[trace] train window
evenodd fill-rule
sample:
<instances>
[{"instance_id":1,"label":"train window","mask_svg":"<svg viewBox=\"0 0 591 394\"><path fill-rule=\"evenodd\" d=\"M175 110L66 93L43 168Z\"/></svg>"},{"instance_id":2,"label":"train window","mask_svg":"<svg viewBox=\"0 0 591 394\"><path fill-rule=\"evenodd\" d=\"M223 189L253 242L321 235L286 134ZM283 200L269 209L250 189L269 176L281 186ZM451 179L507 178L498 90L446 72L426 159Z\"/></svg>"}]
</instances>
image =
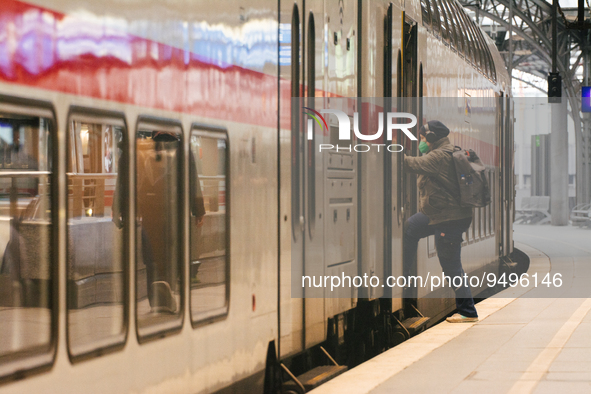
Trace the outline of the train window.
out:
<instances>
[{"instance_id":1,"label":"train window","mask_svg":"<svg viewBox=\"0 0 591 394\"><path fill-rule=\"evenodd\" d=\"M496 75L496 69L491 53L489 48L487 48L487 54L489 63L489 67L491 75L490 76L492 80L492 81L496 83L497 80Z\"/></svg>"},{"instance_id":2,"label":"train window","mask_svg":"<svg viewBox=\"0 0 591 394\"><path fill-rule=\"evenodd\" d=\"M429 5L430 0L421 0L422 17L422 21L423 25L431 29L430 3Z\"/></svg>"},{"instance_id":3,"label":"train window","mask_svg":"<svg viewBox=\"0 0 591 394\"><path fill-rule=\"evenodd\" d=\"M465 46L465 55L468 60L474 64L475 64L475 49L473 40L472 36L469 31L468 27L469 19L462 8L456 4L457 10L458 8L458 13L459 19L462 25L461 29L463 34Z\"/></svg>"},{"instance_id":4,"label":"train window","mask_svg":"<svg viewBox=\"0 0 591 394\"><path fill-rule=\"evenodd\" d=\"M490 77L489 65L488 60L486 53L487 48L486 43L482 37L480 33L480 27L477 25L475 25L475 29L479 37L478 39L480 46L481 50L482 70L487 77Z\"/></svg>"},{"instance_id":5,"label":"train window","mask_svg":"<svg viewBox=\"0 0 591 394\"><path fill-rule=\"evenodd\" d=\"M493 82L495 82L495 84L497 80L496 67L493 59L490 50L488 52L490 64L492 75Z\"/></svg>"},{"instance_id":6,"label":"train window","mask_svg":"<svg viewBox=\"0 0 591 394\"><path fill-rule=\"evenodd\" d=\"M473 228L473 233L474 239L475 241L479 240L480 236L480 216L481 212L480 208L475 208L474 210L472 226Z\"/></svg>"},{"instance_id":7,"label":"train window","mask_svg":"<svg viewBox=\"0 0 591 394\"><path fill-rule=\"evenodd\" d=\"M469 230L470 232L470 243L475 242L476 240L476 227L477 219L476 221L477 209L473 207L473 211L472 215L473 219Z\"/></svg>"},{"instance_id":8,"label":"train window","mask_svg":"<svg viewBox=\"0 0 591 394\"><path fill-rule=\"evenodd\" d=\"M490 53L490 50L483 34L480 28L477 29L483 49L483 60L484 62L487 75L492 81L493 77L493 70Z\"/></svg>"},{"instance_id":9,"label":"train window","mask_svg":"<svg viewBox=\"0 0 591 394\"><path fill-rule=\"evenodd\" d=\"M485 224L485 211L483 207L482 207L478 209L479 211L480 223L479 221L478 228L479 226L478 231L480 239L483 239L485 236L485 229L484 231Z\"/></svg>"},{"instance_id":10,"label":"train window","mask_svg":"<svg viewBox=\"0 0 591 394\"><path fill-rule=\"evenodd\" d=\"M139 117L136 135L136 172L135 177L136 203L136 315L138 335L140 339L170 331L180 327L182 323L183 299L183 289L181 257L182 212L182 202L179 198L182 194L182 131L180 123L149 117Z\"/></svg>"},{"instance_id":11,"label":"train window","mask_svg":"<svg viewBox=\"0 0 591 394\"><path fill-rule=\"evenodd\" d=\"M449 0L443 0L443 3L446 9L448 16L449 24L452 31L452 46L458 50L458 52L462 52L463 43L462 40L462 35L459 24L457 22L457 16L454 9Z\"/></svg>"},{"instance_id":12,"label":"train window","mask_svg":"<svg viewBox=\"0 0 591 394\"><path fill-rule=\"evenodd\" d=\"M440 21L441 33L442 38L445 42L449 44L450 41L449 30L447 23L447 19L446 14L442 6L441 1L443 0L434 0L432 1L436 4L436 8L437 8Z\"/></svg>"},{"instance_id":13,"label":"train window","mask_svg":"<svg viewBox=\"0 0 591 394\"><path fill-rule=\"evenodd\" d=\"M194 125L190 140L189 166L190 252L190 304L192 323L207 321L226 314L228 307L229 285L229 216L228 212L229 182L228 172L229 160L226 131L223 129Z\"/></svg>"},{"instance_id":14,"label":"train window","mask_svg":"<svg viewBox=\"0 0 591 394\"><path fill-rule=\"evenodd\" d=\"M482 55L482 49L480 41L476 31L478 28L472 19L468 19L468 28L473 38L473 42L475 51L475 58L477 66L480 70L484 70L483 66Z\"/></svg>"},{"instance_id":15,"label":"train window","mask_svg":"<svg viewBox=\"0 0 591 394\"><path fill-rule=\"evenodd\" d=\"M316 133L312 133L312 139L307 140L307 148L308 160L306 160L307 172L307 178L308 216L307 220L309 230L311 237L314 233L316 214L316 169L315 171L316 161L315 149L316 143ZM308 42L307 51L308 55L307 60L308 65L307 76L308 80L307 85L307 107L311 108L315 108L315 90L316 76L315 72L316 68L316 52L315 38L316 40L315 29L314 14L310 11L308 21Z\"/></svg>"},{"instance_id":16,"label":"train window","mask_svg":"<svg viewBox=\"0 0 591 394\"><path fill-rule=\"evenodd\" d=\"M292 175L291 185L292 189L291 204L291 213L292 237L297 241L297 236L300 231L300 215L302 208L302 202L300 196L301 186L301 143L300 122L301 115L296 105L291 105L291 161ZM300 25L299 10L297 4L294 4L292 12L291 31L291 98L301 97L300 78Z\"/></svg>"},{"instance_id":17,"label":"train window","mask_svg":"<svg viewBox=\"0 0 591 394\"><path fill-rule=\"evenodd\" d=\"M478 32L481 38L482 43L483 45L484 55L484 59L487 71L487 74L490 79L494 82L496 82L496 74L494 65L490 51L490 50L483 34L482 35L482 30L478 29Z\"/></svg>"},{"instance_id":18,"label":"train window","mask_svg":"<svg viewBox=\"0 0 591 394\"><path fill-rule=\"evenodd\" d=\"M484 207L480 207L482 208L479 208L480 214L479 233L481 239L484 239L486 235L485 228L486 211Z\"/></svg>"},{"instance_id":19,"label":"train window","mask_svg":"<svg viewBox=\"0 0 591 394\"><path fill-rule=\"evenodd\" d=\"M438 1L436 0L429 0L430 2L431 27L432 27L435 34L435 35L439 36L441 33L441 24L439 11L436 2Z\"/></svg>"},{"instance_id":20,"label":"train window","mask_svg":"<svg viewBox=\"0 0 591 394\"><path fill-rule=\"evenodd\" d=\"M495 227L496 223L496 211L495 207L496 195L495 185L496 185L495 179L496 175L496 171L494 169L489 172L489 178L491 194L491 203L489 204L490 210L490 234L494 236L496 229Z\"/></svg>"},{"instance_id":21,"label":"train window","mask_svg":"<svg viewBox=\"0 0 591 394\"><path fill-rule=\"evenodd\" d=\"M453 19L453 22L455 26L456 32L457 43L458 51L465 56L466 52L465 34L463 30L462 23L459 13L457 4L454 0L450 0L448 3Z\"/></svg>"},{"instance_id":22,"label":"train window","mask_svg":"<svg viewBox=\"0 0 591 394\"><path fill-rule=\"evenodd\" d=\"M457 43L455 28L452 17L447 0L440 0L441 6L448 28L449 42L453 49L457 49Z\"/></svg>"},{"instance_id":23,"label":"train window","mask_svg":"<svg viewBox=\"0 0 591 394\"><path fill-rule=\"evenodd\" d=\"M125 123L121 114L90 110L74 107L68 120L67 145L67 180L68 188L67 211L67 299L68 344L70 354L73 358L101 349L124 343L126 331L126 304L124 295L126 270L124 266L123 243L124 238L122 213L123 199L128 194L121 191L122 183L118 178L121 168Z\"/></svg>"},{"instance_id":24,"label":"train window","mask_svg":"<svg viewBox=\"0 0 591 394\"><path fill-rule=\"evenodd\" d=\"M52 228L57 216L52 191L55 181L53 173L52 142L55 130L51 106L45 103L31 103L0 96L0 248L2 255L0 266L0 376L50 363L54 356L49 353L55 343L55 324L57 315L54 279L55 268L52 264L52 254L55 249ZM39 356L31 361L20 360L33 355Z\"/></svg>"}]
</instances>

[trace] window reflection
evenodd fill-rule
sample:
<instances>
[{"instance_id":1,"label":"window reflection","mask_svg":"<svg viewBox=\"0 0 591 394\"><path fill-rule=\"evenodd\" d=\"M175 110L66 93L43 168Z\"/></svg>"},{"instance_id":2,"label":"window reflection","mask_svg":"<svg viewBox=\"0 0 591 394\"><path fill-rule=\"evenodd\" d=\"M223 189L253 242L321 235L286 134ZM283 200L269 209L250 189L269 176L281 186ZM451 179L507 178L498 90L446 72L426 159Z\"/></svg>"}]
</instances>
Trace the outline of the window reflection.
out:
<instances>
[{"instance_id":1,"label":"window reflection","mask_svg":"<svg viewBox=\"0 0 591 394\"><path fill-rule=\"evenodd\" d=\"M194 131L190 141L190 197L191 215L190 272L191 310L193 322L224 314L227 309L228 268L226 235L227 231L226 203L227 179L226 143L225 136L218 137L218 133L202 133Z\"/></svg>"},{"instance_id":2,"label":"window reflection","mask_svg":"<svg viewBox=\"0 0 591 394\"><path fill-rule=\"evenodd\" d=\"M70 352L74 356L121 342L124 338L124 304L123 237L122 220L113 220L113 205L120 205L123 195L119 192L115 193L117 178L120 169L121 147L123 139L123 121L117 124L71 120L69 124L67 176L68 186L68 263L67 267L68 307L68 340Z\"/></svg>"},{"instance_id":3,"label":"window reflection","mask_svg":"<svg viewBox=\"0 0 591 394\"><path fill-rule=\"evenodd\" d=\"M0 251L2 255L0 262L0 357L15 353L49 348L51 335L51 292L52 280L51 257L51 198L50 121L46 118L0 113Z\"/></svg>"},{"instance_id":4,"label":"window reflection","mask_svg":"<svg viewBox=\"0 0 591 394\"><path fill-rule=\"evenodd\" d=\"M182 285L181 280L179 219L181 210L180 163L182 146L180 138L180 130L145 128L140 128L136 136L136 177L137 269L136 276L138 333L142 336L151 334L164 329L176 326L182 311L181 304Z\"/></svg>"}]
</instances>

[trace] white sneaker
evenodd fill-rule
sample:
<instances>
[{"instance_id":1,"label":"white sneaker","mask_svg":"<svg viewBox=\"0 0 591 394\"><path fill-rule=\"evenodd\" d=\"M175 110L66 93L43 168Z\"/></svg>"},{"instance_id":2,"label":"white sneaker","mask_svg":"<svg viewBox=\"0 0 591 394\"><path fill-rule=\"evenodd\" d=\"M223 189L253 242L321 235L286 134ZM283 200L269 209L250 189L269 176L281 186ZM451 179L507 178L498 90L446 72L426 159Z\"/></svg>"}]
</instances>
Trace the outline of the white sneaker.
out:
<instances>
[{"instance_id":1,"label":"white sneaker","mask_svg":"<svg viewBox=\"0 0 591 394\"><path fill-rule=\"evenodd\" d=\"M472 323L477 322L479 321L478 317L467 317L462 315L458 313L455 314L447 318L446 319L447 322L454 323Z\"/></svg>"}]
</instances>

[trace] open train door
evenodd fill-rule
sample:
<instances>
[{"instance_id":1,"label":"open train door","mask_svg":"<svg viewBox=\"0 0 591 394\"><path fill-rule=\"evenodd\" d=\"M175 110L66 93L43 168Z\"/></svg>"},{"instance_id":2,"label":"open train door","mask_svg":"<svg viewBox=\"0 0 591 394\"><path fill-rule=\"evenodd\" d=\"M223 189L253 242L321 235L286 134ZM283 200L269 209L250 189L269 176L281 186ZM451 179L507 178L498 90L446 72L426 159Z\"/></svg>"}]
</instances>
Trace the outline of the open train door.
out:
<instances>
[{"instance_id":1,"label":"open train door","mask_svg":"<svg viewBox=\"0 0 591 394\"><path fill-rule=\"evenodd\" d=\"M279 359L304 350L304 308L303 291L292 293L292 288L296 290L304 271L304 203L303 199L304 187L303 165L304 167L302 122L303 118L297 106L293 105L292 98L298 99L304 95L302 63L304 54L302 32L304 28L303 15L303 1L299 0L291 3L281 3L280 18L280 34L279 38L280 52L286 54L280 61L280 107L279 156L277 165L280 169L279 183L280 215L278 219L280 228L279 297L278 313L279 317Z\"/></svg>"},{"instance_id":2,"label":"open train door","mask_svg":"<svg viewBox=\"0 0 591 394\"><path fill-rule=\"evenodd\" d=\"M390 276L397 277L403 275L402 245L405 216L405 196L403 176L403 153L393 153L386 151L384 155L384 231L385 235L384 252L384 280ZM404 48L403 41L404 32L400 22L404 20L404 11L390 2L384 21L384 114L397 111L403 112L404 103L402 99L404 92L402 61ZM394 312L403 308L403 289L399 287L392 287L386 286L384 296L391 300L391 304L387 306ZM387 144L402 144L402 132L398 131Z\"/></svg>"},{"instance_id":3,"label":"open train door","mask_svg":"<svg viewBox=\"0 0 591 394\"><path fill-rule=\"evenodd\" d=\"M402 41L397 61L397 76L398 84L397 89L398 103L398 111L411 113L416 115L418 111L418 73L417 26L416 22L406 16L403 11L402 16ZM417 212L417 175L405 173L404 168L404 154L397 155L399 163L398 167L400 184L400 209L398 213L402 234L404 230L404 224L408 218ZM418 143L409 139L399 129L397 138L400 144L404 146L405 154L417 156L418 152ZM415 288L404 288L405 310L413 315L416 304L417 293ZM403 271L405 276L417 275L417 265L415 261L408 264L404 263Z\"/></svg>"}]
</instances>

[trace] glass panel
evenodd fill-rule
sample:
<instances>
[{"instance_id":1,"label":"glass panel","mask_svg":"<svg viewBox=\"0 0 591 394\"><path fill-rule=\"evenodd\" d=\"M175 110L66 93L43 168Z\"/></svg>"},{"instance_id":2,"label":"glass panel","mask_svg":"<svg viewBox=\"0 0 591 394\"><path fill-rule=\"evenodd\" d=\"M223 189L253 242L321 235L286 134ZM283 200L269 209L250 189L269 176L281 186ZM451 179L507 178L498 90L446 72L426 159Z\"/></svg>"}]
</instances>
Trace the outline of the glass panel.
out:
<instances>
[{"instance_id":1,"label":"glass panel","mask_svg":"<svg viewBox=\"0 0 591 394\"><path fill-rule=\"evenodd\" d=\"M191 313L193 322L226 313L228 303L227 297L228 291L227 272L228 268L226 239L228 226L226 211L227 159L227 148L224 136L217 137L214 133L202 134L194 131L190 143L190 211L191 215L190 226L191 231L190 258L190 275Z\"/></svg>"},{"instance_id":2,"label":"glass panel","mask_svg":"<svg viewBox=\"0 0 591 394\"><path fill-rule=\"evenodd\" d=\"M137 225L136 274L137 318L138 332L140 336L149 335L159 331L178 326L181 313L181 295L182 289L181 274L179 217L181 217L181 205L178 197L182 195L180 181L182 148L180 129L171 132L171 128L143 127L139 126L136 138L136 221Z\"/></svg>"},{"instance_id":3,"label":"glass panel","mask_svg":"<svg viewBox=\"0 0 591 394\"><path fill-rule=\"evenodd\" d=\"M0 249L2 256L0 263L0 358L12 354L48 350L52 333L51 323L52 287L51 248L51 189L50 185L52 166L50 156L50 121L46 118L0 113Z\"/></svg>"},{"instance_id":4,"label":"glass panel","mask_svg":"<svg viewBox=\"0 0 591 394\"><path fill-rule=\"evenodd\" d=\"M68 133L69 149L67 168L68 198L68 226L67 271L68 341L70 353L75 356L121 342L124 338L124 295L123 226L120 209L123 195L119 187L118 175L120 168L121 148L124 130L122 121L114 123L97 121L70 120Z\"/></svg>"}]
</instances>

